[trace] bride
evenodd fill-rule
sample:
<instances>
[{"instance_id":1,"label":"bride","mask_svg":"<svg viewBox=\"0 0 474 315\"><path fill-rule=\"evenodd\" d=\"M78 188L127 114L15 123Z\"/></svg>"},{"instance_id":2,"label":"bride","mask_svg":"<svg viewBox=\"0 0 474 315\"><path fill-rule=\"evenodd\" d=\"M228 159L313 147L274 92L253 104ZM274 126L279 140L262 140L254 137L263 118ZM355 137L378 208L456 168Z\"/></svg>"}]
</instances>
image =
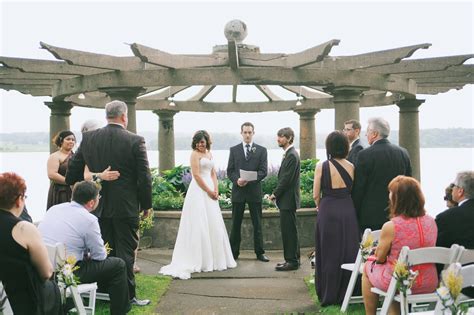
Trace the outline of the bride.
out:
<instances>
[{"instance_id":1,"label":"bride","mask_svg":"<svg viewBox=\"0 0 474 315\"><path fill-rule=\"evenodd\" d=\"M159 273L182 279L189 279L192 272L206 272L236 267L236 263L233 257L226 229L218 202L218 191L217 178L210 150L211 143L209 134L201 129L194 134L192 142L191 166L192 180L188 189L183 206L179 228L171 263L161 268Z\"/></svg>"}]
</instances>

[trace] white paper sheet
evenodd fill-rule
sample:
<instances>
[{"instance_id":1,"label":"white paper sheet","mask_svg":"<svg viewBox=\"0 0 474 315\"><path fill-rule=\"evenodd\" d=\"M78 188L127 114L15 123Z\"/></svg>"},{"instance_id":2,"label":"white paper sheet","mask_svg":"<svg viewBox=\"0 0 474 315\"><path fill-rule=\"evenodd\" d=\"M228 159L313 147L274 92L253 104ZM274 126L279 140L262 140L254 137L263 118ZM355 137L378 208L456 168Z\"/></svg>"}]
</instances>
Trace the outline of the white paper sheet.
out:
<instances>
[{"instance_id":1,"label":"white paper sheet","mask_svg":"<svg viewBox=\"0 0 474 315\"><path fill-rule=\"evenodd\" d=\"M257 172L255 171L248 171L240 169L240 178L241 178L247 181L253 181L257 180Z\"/></svg>"}]
</instances>

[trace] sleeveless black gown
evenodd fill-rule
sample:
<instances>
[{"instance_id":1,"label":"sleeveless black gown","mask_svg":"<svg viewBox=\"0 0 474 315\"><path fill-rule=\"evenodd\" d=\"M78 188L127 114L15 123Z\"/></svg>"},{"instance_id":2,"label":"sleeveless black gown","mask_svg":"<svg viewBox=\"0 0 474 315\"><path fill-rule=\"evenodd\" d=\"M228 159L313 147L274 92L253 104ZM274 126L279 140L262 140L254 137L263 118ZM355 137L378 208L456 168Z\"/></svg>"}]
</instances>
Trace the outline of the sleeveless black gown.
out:
<instances>
[{"instance_id":1,"label":"sleeveless black gown","mask_svg":"<svg viewBox=\"0 0 474 315\"><path fill-rule=\"evenodd\" d=\"M356 213L353 202L351 198L351 192L353 181L347 171L336 161L332 159L323 163L321 183L322 198L319 205L319 211L317 216L315 238L316 262L316 270L315 277L316 291L322 306L342 303L350 278L351 273L340 268L341 264L354 262L358 252L360 235ZM334 165L344 181L346 188L332 189L330 169L329 162Z\"/></svg>"}]
</instances>

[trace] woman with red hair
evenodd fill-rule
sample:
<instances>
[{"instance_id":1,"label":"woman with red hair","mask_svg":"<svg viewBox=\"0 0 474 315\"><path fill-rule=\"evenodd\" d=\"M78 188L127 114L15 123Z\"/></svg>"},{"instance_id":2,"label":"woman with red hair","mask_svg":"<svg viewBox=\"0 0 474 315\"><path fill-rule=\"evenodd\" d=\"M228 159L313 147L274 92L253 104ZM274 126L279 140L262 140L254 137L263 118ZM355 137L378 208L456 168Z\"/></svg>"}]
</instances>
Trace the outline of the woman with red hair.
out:
<instances>
[{"instance_id":1,"label":"woman with red hair","mask_svg":"<svg viewBox=\"0 0 474 315\"><path fill-rule=\"evenodd\" d=\"M424 208L425 200L418 181L413 178L401 175L394 178L388 185L389 195L390 220L384 224L381 230L380 240L375 252L375 256L371 256L365 264L362 280L362 289L366 314L376 314L378 295L370 291L374 287L387 291L393 272L396 261L403 246L407 246L411 249L436 246L437 232L437 227L433 218L427 214ZM423 264L412 268L420 272L411 289L414 294L434 292L438 284L438 278L435 264ZM393 302L388 314L400 314L400 309L399 303Z\"/></svg>"},{"instance_id":2,"label":"woman with red hair","mask_svg":"<svg viewBox=\"0 0 474 315\"><path fill-rule=\"evenodd\" d=\"M50 279L53 274L53 268L48 256L46 247L38 230L34 224L18 219L25 205L26 193L26 185L24 179L14 173L0 173L0 281L2 281L14 314L60 314L60 297L58 288Z\"/></svg>"}]
</instances>

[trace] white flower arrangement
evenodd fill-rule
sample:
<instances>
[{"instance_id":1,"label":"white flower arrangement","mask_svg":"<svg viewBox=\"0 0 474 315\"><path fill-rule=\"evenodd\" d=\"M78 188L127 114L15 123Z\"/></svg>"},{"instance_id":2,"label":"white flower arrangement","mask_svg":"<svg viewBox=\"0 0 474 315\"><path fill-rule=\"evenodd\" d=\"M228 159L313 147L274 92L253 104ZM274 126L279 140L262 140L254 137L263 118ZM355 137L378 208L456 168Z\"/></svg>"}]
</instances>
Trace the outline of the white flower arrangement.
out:
<instances>
[{"instance_id":1,"label":"white flower arrangement","mask_svg":"<svg viewBox=\"0 0 474 315\"><path fill-rule=\"evenodd\" d=\"M251 149L252 153L255 153L256 151L256 147L252 147Z\"/></svg>"},{"instance_id":2,"label":"white flower arrangement","mask_svg":"<svg viewBox=\"0 0 474 315\"><path fill-rule=\"evenodd\" d=\"M362 258L362 263L365 263L370 255L373 255L378 244L378 241L374 240L372 233L369 233L366 238L361 241L360 246Z\"/></svg>"},{"instance_id":3,"label":"white flower arrangement","mask_svg":"<svg viewBox=\"0 0 474 315\"><path fill-rule=\"evenodd\" d=\"M451 314L466 314L468 308L466 304L459 305L458 301L457 301L462 289L463 278L460 274L461 265L458 263L453 263L446 270L442 271L442 280L440 286L436 292L443 306L443 315L445 311L450 311Z\"/></svg>"}]
</instances>

